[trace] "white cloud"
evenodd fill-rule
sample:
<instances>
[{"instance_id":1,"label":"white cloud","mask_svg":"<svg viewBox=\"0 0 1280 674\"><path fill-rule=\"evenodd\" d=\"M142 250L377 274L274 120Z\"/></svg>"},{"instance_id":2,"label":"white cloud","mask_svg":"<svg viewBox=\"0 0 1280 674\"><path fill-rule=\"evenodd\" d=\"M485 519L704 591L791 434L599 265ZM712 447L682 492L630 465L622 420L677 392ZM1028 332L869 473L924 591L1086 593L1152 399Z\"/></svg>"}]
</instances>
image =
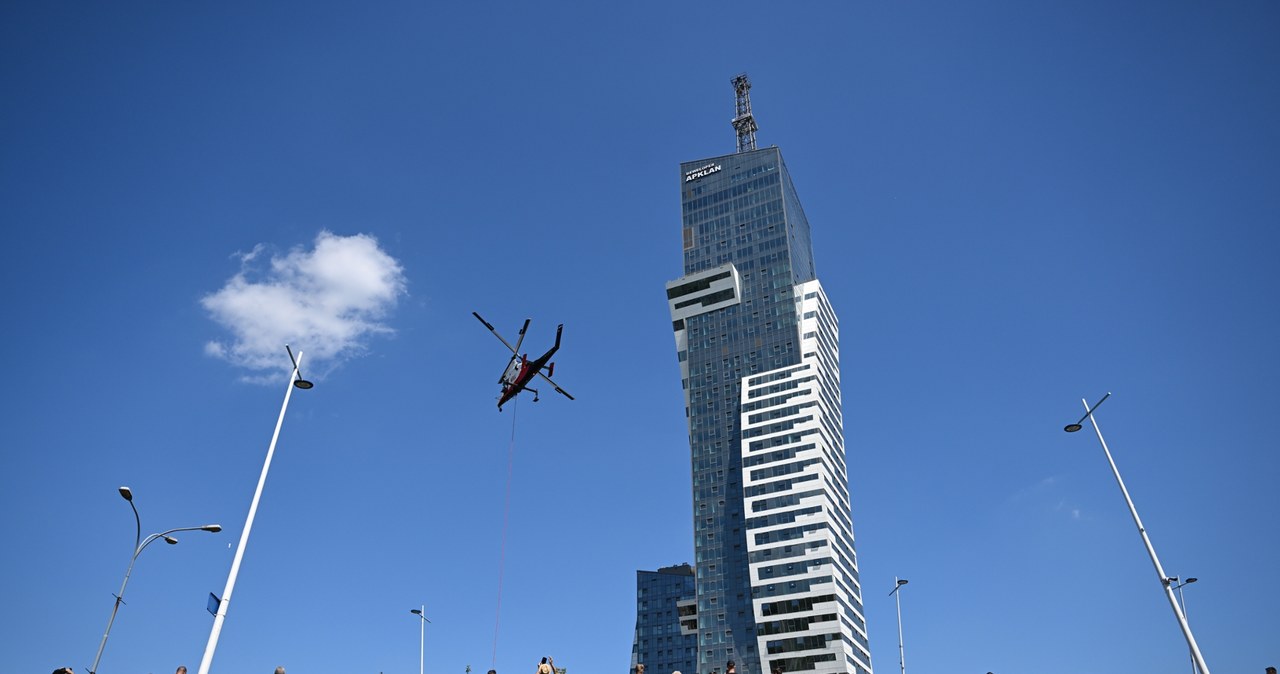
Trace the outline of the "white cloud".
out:
<instances>
[{"instance_id":1,"label":"white cloud","mask_svg":"<svg viewBox=\"0 0 1280 674\"><path fill-rule=\"evenodd\" d=\"M238 254L242 268L221 289L200 299L213 319L232 333L230 341L209 341L204 348L205 353L249 370L266 371L290 368L284 345L305 351L304 372L327 362L332 364L361 353L369 336L394 332L382 321L407 289L401 264L381 249L374 237L362 234L344 237L323 231L318 234L310 251L299 246L283 256L272 256L266 269L259 269L264 248L260 243L251 252ZM245 377L259 382L273 377Z\"/></svg>"}]
</instances>

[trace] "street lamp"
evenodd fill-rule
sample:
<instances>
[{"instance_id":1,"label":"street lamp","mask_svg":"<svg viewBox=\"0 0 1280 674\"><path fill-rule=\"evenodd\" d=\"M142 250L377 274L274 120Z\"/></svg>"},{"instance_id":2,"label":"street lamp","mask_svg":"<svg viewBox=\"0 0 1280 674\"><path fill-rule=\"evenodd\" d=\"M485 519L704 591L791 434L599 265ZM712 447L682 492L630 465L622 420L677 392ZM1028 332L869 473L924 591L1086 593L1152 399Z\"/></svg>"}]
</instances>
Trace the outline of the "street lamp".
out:
<instances>
[{"instance_id":1,"label":"street lamp","mask_svg":"<svg viewBox=\"0 0 1280 674\"><path fill-rule=\"evenodd\" d=\"M1081 399L1086 411L1079 421L1064 427L1064 432L1073 433L1082 429L1082 423L1086 418L1090 421L1102 447L1148 553L1169 602L1190 649L1193 661L1202 674L1210 673L1188 624L1183 611L1173 593L1169 578L1164 572L1148 535L1122 479L1115 462L1106 444L1093 412L1112 394L1108 393L1090 408L1086 400Z\"/></svg>"},{"instance_id":2,"label":"street lamp","mask_svg":"<svg viewBox=\"0 0 1280 674\"><path fill-rule=\"evenodd\" d=\"M300 376L300 364L303 354L302 350L295 357L288 345L285 345L293 366L282 405L247 516L223 593L218 606L210 636L206 646L198 672L200 674L208 674L225 619L245 550L265 484L278 439L293 389L311 389L314 385Z\"/></svg>"},{"instance_id":3,"label":"street lamp","mask_svg":"<svg viewBox=\"0 0 1280 674\"><path fill-rule=\"evenodd\" d=\"M419 609L412 609L410 612L417 615L420 619L420 674L423 674L424 650L425 624L431 622L425 615L425 604Z\"/></svg>"},{"instance_id":4,"label":"street lamp","mask_svg":"<svg viewBox=\"0 0 1280 674\"><path fill-rule=\"evenodd\" d=\"M905 655L904 651L899 590L909 582L908 580L895 578L895 586L890 595L895 597L895 603L897 607L898 633L899 637L900 665L901 674L905 674Z\"/></svg>"},{"instance_id":5,"label":"street lamp","mask_svg":"<svg viewBox=\"0 0 1280 674\"><path fill-rule=\"evenodd\" d=\"M286 344L286 350L290 357L294 367L293 372L293 378L292 385L297 388L305 390L313 388L314 384L311 382L302 378L300 374L299 363L302 354L301 350L296 358L295 358L288 344Z\"/></svg>"},{"instance_id":6,"label":"street lamp","mask_svg":"<svg viewBox=\"0 0 1280 674\"><path fill-rule=\"evenodd\" d=\"M1189 621L1185 607L1185 598L1182 588L1187 585L1197 582L1198 578L1194 577L1190 577L1179 583L1179 578L1175 576L1166 579L1168 583L1178 583L1178 584L1172 587L1172 590L1177 590L1180 605L1181 605L1184 617ZM1199 671L1195 661L1194 654L1192 654L1193 674L1197 674Z\"/></svg>"},{"instance_id":7,"label":"street lamp","mask_svg":"<svg viewBox=\"0 0 1280 674\"><path fill-rule=\"evenodd\" d=\"M206 531L214 533L221 531L221 525L213 524L196 527L184 527L172 529L159 533L150 534L145 540L141 538L140 518L136 507L133 502L133 496L129 487L121 486L118 490L121 495L130 504L135 516L136 531L134 551L124 577L119 593L115 595L115 600L109 621L93 663L89 670L89 674L96 674L98 666L106 645L112 626L120 605L124 603L123 598L134 564L141 553L148 545L158 539L163 539L167 543L174 546L179 541L168 534L183 531Z\"/></svg>"}]
</instances>

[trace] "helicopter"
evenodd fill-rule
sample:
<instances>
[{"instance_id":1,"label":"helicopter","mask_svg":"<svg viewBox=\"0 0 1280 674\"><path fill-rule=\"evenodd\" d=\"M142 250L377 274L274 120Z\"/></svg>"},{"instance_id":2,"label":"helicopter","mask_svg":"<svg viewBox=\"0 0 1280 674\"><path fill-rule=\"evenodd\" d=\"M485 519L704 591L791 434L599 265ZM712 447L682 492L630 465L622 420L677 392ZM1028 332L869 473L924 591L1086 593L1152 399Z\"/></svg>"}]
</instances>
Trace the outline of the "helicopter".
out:
<instances>
[{"instance_id":1,"label":"helicopter","mask_svg":"<svg viewBox=\"0 0 1280 674\"><path fill-rule=\"evenodd\" d=\"M515 347L497 332L495 328L477 313L473 311L473 315L509 349L513 354L498 381L501 386L501 393L497 405L500 412L503 405L524 390L534 392L534 403L539 401L539 392L527 385L537 376L541 377L553 386L555 391L574 401L574 397L558 385L550 378L554 370L554 363L549 363L550 358L556 353L560 346L563 324L558 325L554 344L545 354L531 361L527 354L521 355L519 349L532 319L526 319L519 332Z\"/></svg>"}]
</instances>

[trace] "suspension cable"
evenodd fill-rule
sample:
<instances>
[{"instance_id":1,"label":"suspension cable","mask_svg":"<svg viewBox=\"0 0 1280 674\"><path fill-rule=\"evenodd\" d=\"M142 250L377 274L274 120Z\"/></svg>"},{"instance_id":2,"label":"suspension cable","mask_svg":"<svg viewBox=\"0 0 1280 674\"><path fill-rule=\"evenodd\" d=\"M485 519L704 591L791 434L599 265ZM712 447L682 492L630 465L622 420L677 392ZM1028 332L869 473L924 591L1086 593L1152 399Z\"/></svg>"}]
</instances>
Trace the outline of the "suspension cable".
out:
<instances>
[{"instance_id":1,"label":"suspension cable","mask_svg":"<svg viewBox=\"0 0 1280 674\"><path fill-rule=\"evenodd\" d=\"M512 426L508 452L508 467L504 503L503 523L501 539L498 578L497 603L495 611L495 625L491 668L496 669L496 658L500 621L500 615L506 542L508 529L512 479L516 428L516 413L518 409L518 397L512 407Z\"/></svg>"}]
</instances>

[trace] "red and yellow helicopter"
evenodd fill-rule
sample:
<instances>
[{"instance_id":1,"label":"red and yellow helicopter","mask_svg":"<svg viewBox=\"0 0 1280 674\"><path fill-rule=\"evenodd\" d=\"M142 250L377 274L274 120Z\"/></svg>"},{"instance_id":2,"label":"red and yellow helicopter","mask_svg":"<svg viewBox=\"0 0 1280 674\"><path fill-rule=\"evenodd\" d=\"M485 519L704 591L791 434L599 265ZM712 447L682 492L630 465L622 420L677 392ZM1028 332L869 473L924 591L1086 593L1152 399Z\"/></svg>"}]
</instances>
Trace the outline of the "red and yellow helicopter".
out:
<instances>
[{"instance_id":1,"label":"red and yellow helicopter","mask_svg":"<svg viewBox=\"0 0 1280 674\"><path fill-rule=\"evenodd\" d=\"M538 391L527 386L535 376L541 377L551 384L557 392L572 400L575 398L549 378L554 370L554 363L548 362L560 347L563 324L558 325L554 345L545 353L537 359L529 360L527 354L521 355L519 349L531 320L527 318L520 330L516 344L514 347L498 333L495 328L477 313L473 311L473 315L511 351L513 355L499 379L501 394L497 404L500 412L505 403L513 398L520 392L526 390L533 392L535 396L534 402L538 402Z\"/></svg>"}]
</instances>

